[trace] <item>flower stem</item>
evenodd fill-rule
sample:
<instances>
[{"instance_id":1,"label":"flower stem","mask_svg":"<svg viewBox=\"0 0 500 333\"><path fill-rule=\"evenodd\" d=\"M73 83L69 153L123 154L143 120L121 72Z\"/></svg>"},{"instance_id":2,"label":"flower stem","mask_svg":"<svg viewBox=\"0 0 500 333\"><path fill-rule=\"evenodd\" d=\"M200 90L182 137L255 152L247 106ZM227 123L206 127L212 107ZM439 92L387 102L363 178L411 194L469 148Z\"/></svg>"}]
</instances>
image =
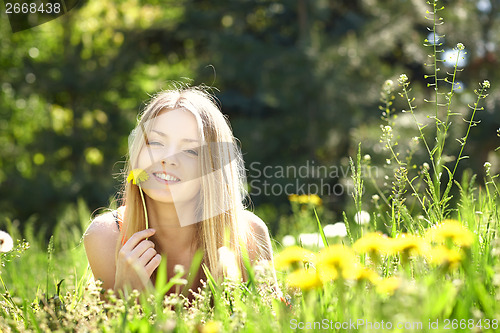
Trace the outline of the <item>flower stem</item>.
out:
<instances>
[{"instance_id":1,"label":"flower stem","mask_svg":"<svg viewBox=\"0 0 500 333\"><path fill-rule=\"evenodd\" d=\"M143 193L142 189L139 183L138 185L139 189L143 205L144 209L145 223L146 226L144 227L147 229L149 229L148 217L147 210Z\"/></svg>"}]
</instances>

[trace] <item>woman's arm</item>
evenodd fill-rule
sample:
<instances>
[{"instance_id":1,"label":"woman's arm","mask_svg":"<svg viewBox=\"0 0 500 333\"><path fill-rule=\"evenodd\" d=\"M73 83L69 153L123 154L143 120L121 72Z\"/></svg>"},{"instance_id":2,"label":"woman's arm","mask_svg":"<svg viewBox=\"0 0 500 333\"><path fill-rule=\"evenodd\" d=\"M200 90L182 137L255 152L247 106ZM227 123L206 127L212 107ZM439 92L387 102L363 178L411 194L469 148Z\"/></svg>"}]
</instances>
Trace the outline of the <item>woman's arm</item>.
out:
<instances>
[{"instance_id":1,"label":"woman's arm","mask_svg":"<svg viewBox=\"0 0 500 333\"><path fill-rule=\"evenodd\" d=\"M95 280L102 280L102 289L114 289L116 267L115 262L116 245L119 238L119 232L116 225L114 216L110 213L106 213L95 218L90 225L83 236L84 244L88 260Z\"/></svg>"},{"instance_id":2,"label":"woman's arm","mask_svg":"<svg viewBox=\"0 0 500 333\"><path fill-rule=\"evenodd\" d=\"M254 241L251 249L249 249L249 255L251 260L254 265L259 265L268 266L271 271L275 294L279 297L282 297L278 284L274 267L273 254L272 245L267 225L257 216L251 212L245 211L244 215L251 229L251 233L253 234Z\"/></svg>"},{"instance_id":3,"label":"woman's arm","mask_svg":"<svg viewBox=\"0 0 500 333\"><path fill-rule=\"evenodd\" d=\"M122 247L119 251L116 258L116 248L120 234L116 225L114 216L110 213L96 217L87 230L84 236L84 243L88 260L94 276L95 280L102 280L102 289L112 289L116 291L130 289L144 290L150 283L150 278L153 272L158 266L161 260L161 256L154 250L155 244L146 238L153 236L155 232L153 229L143 230L135 233Z\"/></svg>"}]
</instances>

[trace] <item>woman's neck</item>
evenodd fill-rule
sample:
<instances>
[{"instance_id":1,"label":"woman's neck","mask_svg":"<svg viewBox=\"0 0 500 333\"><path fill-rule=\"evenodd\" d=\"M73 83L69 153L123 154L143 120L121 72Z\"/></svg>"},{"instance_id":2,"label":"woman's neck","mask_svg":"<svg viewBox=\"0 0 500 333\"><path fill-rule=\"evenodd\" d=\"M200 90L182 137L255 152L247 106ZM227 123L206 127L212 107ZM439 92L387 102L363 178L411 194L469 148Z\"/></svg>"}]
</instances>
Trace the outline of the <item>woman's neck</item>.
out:
<instances>
[{"instance_id":1,"label":"woman's neck","mask_svg":"<svg viewBox=\"0 0 500 333\"><path fill-rule=\"evenodd\" d=\"M154 237L156 245L160 247L161 251L164 251L171 255L176 252L184 252L187 250L192 249L193 241L195 237L196 229L196 215L194 203L177 204L157 202L146 196L146 201L148 209L148 213L149 227L156 230Z\"/></svg>"}]
</instances>

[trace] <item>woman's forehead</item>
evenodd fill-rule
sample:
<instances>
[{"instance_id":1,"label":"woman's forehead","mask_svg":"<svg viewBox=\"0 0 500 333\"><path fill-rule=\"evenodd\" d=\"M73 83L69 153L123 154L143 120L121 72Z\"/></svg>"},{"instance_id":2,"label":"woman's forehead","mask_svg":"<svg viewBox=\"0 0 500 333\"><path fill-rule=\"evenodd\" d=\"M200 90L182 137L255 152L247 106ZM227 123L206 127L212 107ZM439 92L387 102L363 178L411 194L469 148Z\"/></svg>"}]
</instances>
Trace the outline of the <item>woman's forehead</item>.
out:
<instances>
[{"instance_id":1,"label":"woman's forehead","mask_svg":"<svg viewBox=\"0 0 500 333\"><path fill-rule=\"evenodd\" d=\"M146 128L148 128L150 132L170 137L172 136L176 137L181 136L184 138L192 140L199 140L199 136L200 132L198 126L198 122L195 116L190 112L184 109L175 109L173 110L163 110L159 112L157 116L151 119L146 122Z\"/></svg>"}]
</instances>

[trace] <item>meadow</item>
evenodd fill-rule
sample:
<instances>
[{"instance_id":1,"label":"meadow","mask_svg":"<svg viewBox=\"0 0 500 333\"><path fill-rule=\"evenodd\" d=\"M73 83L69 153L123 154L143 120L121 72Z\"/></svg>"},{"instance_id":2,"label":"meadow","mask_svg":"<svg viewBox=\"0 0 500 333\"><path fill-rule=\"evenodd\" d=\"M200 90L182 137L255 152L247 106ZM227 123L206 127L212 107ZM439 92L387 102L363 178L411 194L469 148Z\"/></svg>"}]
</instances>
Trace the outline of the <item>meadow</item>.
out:
<instances>
[{"instance_id":1,"label":"meadow","mask_svg":"<svg viewBox=\"0 0 500 333\"><path fill-rule=\"evenodd\" d=\"M204 288L195 291L191 300L177 295L164 296L167 290L188 285L181 267L174 278L159 274L154 292L149 295L140 295L134 292L126 297L102 290L92 282L81 238L92 214L82 199L68 213L68 218L59 220L47 248L42 231L26 220L21 235L18 221L5 220L6 231L15 241L12 249L3 249L9 242L5 235L0 245L0 332L85 332L89 331L118 332L290 332L298 330L348 332L500 332L500 277L499 202L498 174L492 174L489 161L484 166L484 180L466 171L458 173L460 161L474 156L465 156L465 148L471 132L480 128L477 117L491 88L489 80L480 81L474 91L475 97L463 114L456 111L457 78L460 72L459 59L466 51L462 43L456 45L451 70L440 71L443 63L437 30L441 8L436 1L430 1L430 30L434 41L425 40L431 53L427 78L430 99L417 102L412 96L412 85L407 75L401 73L396 82L388 79L380 89L380 140L384 148L379 157L367 155L360 143L357 155L350 159L349 175L352 186L352 208L344 213L342 221L330 221L321 197L313 193L289 196L291 214L286 219L297 228L289 228L290 233L275 240L275 267L282 295L273 293L269 266L250 267L247 261L248 281L242 283L237 276L227 276L224 281L215 281L208 272ZM363 175L362 169L370 167L375 158L385 160L384 176ZM412 120L413 132L398 129L402 116ZM307 235L301 231L305 226L316 231ZM65 221L79 220L80 225L71 225ZM404 107L396 111L395 100Z\"/></svg>"}]
</instances>

